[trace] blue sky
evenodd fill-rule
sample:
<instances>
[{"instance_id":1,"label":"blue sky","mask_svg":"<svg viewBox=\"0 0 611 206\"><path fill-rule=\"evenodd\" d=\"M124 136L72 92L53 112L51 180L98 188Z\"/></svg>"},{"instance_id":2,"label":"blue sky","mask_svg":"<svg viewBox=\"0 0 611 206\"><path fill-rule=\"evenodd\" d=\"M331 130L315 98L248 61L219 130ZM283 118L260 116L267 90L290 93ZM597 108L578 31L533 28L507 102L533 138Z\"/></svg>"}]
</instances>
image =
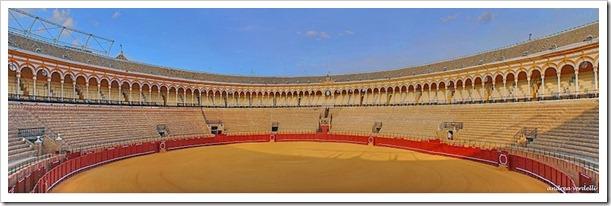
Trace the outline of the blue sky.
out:
<instances>
[{"instance_id":1,"label":"blue sky","mask_svg":"<svg viewBox=\"0 0 611 206\"><path fill-rule=\"evenodd\" d=\"M526 40L531 32L535 38L598 20L598 9L36 9L27 11L67 26L115 40L112 57L119 53L119 44L123 45L127 57L132 60L153 64L203 72L237 75L272 76L302 76L367 72L403 68L409 66L420 65L497 48Z\"/></svg>"}]
</instances>

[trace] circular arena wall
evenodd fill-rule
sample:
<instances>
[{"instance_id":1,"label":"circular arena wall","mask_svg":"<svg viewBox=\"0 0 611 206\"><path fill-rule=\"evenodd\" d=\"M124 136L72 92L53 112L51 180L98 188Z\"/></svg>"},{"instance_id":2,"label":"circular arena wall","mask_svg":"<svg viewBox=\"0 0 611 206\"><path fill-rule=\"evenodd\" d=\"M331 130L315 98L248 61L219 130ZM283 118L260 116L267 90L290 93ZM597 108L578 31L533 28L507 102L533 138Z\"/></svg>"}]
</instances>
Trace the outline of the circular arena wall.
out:
<instances>
[{"instance_id":1,"label":"circular arena wall","mask_svg":"<svg viewBox=\"0 0 611 206\"><path fill-rule=\"evenodd\" d=\"M479 172L506 169L508 173L491 172L492 176L499 175L497 182L505 178L513 178L508 176L518 175L509 173L518 172L538 179L542 182L549 185L545 190L564 192L575 192L568 188L576 188L576 184L571 177L549 165L523 156L511 154L493 149L483 149L448 145L437 140L419 141L397 138L323 134L279 134L275 135L256 135L232 136L218 135L214 137L199 137L179 139L172 139L140 143L101 149L80 153L69 154L66 158L47 171L38 179L33 175L32 180L38 180L33 187L24 184L27 180L11 188L12 192L24 191L41 192L48 192L63 181L80 172L101 165L126 158L185 148L204 146L221 145L240 143L276 144L272 142L326 142L360 144L360 149L371 151L370 155L388 154L391 150L381 150L377 152L370 145L376 146L416 151L412 152L392 150L396 155L403 152L411 154L417 156L457 161L456 164L479 164L483 163L492 166ZM458 178L454 183L459 185L446 190L450 192L459 192L466 187L459 184L479 184L467 181L472 174L465 174L461 183ZM474 187L468 191L488 192L493 191L518 192L519 188L509 187L493 189L489 187L480 188ZM537 185L527 190L532 192L537 191L542 193L542 184L523 179L526 184ZM441 173L451 176L460 170L448 170ZM427 192L412 188L403 191L414 191ZM193 158L198 155L197 151L189 154ZM181 151L173 154L184 154L189 151ZM443 188L433 188L430 193ZM432 166L438 169L443 164ZM200 175L205 175L205 171L200 171ZM253 178L250 174L244 178ZM514 176L520 179L525 177L519 176ZM320 150L314 153L321 154ZM151 158L156 159L154 154ZM475 167L484 167L480 166L471 165ZM311 151L317 148L310 148ZM214 158L209 156L204 158ZM489 176L485 178L494 178ZM369 178L365 176L361 178Z\"/></svg>"},{"instance_id":2,"label":"circular arena wall","mask_svg":"<svg viewBox=\"0 0 611 206\"><path fill-rule=\"evenodd\" d=\"M328 193L343 192L461 192L554 192L550 186L532 177L493 166L456 158L385 147L373 147L365 145L338 143L302 142L276 142L274 143L250 143L223 145L208 147L199 147L135 157L99 166L72 176L55 186L50 192L94 192L98 193L119 192L139 193L158 192L196 192L249 193L265 192L269 193L286 192Z\"/></svg>"}]
</instances>

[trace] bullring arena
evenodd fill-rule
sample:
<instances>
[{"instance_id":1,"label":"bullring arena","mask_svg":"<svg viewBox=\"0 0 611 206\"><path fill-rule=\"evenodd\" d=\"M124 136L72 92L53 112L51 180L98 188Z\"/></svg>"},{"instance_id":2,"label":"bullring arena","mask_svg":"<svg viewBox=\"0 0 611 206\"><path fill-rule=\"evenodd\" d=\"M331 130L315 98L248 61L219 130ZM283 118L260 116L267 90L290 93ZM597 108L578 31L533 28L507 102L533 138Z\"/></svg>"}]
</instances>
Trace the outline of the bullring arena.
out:
<instances>
[{"instance_id":1,"label":"bullring arena","mask_svg":"<svg viewBox=\"0 0 611 206\"><path fill-rule=\"evenodd\" d=\"M598 192L599 132L598 65L599 57L598 26L596 22L510 46L469 56L416 67L368 73L303 77L254 77L199 73L150 65L129 60L123 53L115 58L38 39L24 31L9 30L8 88L9 92L9 193L80 192L424 192Z\"/></svg>"}]
</instances>

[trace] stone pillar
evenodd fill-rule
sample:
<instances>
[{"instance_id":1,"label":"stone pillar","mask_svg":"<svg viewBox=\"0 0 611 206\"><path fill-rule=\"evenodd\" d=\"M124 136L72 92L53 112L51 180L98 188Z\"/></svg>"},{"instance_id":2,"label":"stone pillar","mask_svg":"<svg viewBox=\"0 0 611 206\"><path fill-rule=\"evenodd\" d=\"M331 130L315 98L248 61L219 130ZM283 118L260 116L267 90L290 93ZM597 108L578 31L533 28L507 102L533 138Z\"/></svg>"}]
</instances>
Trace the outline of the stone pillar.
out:
<instances>
[{"instance_id":1,"label":"stone pillar","mask_svg":"<svg viewBox=\"0 0 611 206\"><path fill-rule=\"evenodd\" d=\"M162 104L163 103L162 100L163 102L161 95L160 88L158 88L158 96L156 97L158 97L156 101L158 101Z\"/></svg>"},{"instance_id":2,"label":"stone pillar","mask_svg":"<svg viewBox=\"0 0 611 206\"><path fill-rule=\"evenodd\" d=\"M482 84L480 91L481 89L480 100L480 101L484 101L484 97L486 88L485 87L485 81L487 80L482 80L482 81L481 85Z\"/></svg>"},{"instance_id":3,"label":"stone pillar","mask_svg":"<svg viewBox=\"0 0 611 206\"><path fill-rule=\"evenodd\" d=\"M431 87L429 84L428 92L427 93L428 103L432 103L432 102L431 93L430 95L431 91Z\"/></svg>"},{"instance_id":4,"label":"stone pillar","mask_svg":"<svg viewBox=\"0 0 611 206\"><path fill-rule=\"evenodd\" d=\"M60 81L60 86L61 90L60 94L61 92L61 98L63 99L65 97L64 92L64 80L63 77Z\"/></svg>"},{"instance_id":5,"label":"stone pillar","mask_svg":"<svg viewBox=\"0 0 611 206\"><path fill-rule=\"evenodd\" d=\"M461 95L461 102L464 102L465 101L465 97L464 93L465 91L466 85L463 81L462 83L462 89L460 93Z\"/></svg>"},{"instance_id":6,"label":"stone pillar","mask_svg":"<svg viewBox=\"0 0 611 206\"><path fill-rule=\"evenodd\" d=\"M507 79L503 77L503 89L505 92L506 93L502 94L503 98L503 100L506 100L507 98L507 94L508 96L509 92L507 89Z\"/></svg>"},{"instance_id":7,"label":"stone pillar","mask_svg":"<svg viewBox=\"0 0 611 206\"><path fill-rule=\"evenodd\" d=\"M494 94L499 92L498 91L496 88L496 84L495 82L497 81L493 80L492 83L492 91L490 92L491 94L489 99L494 100L496 100L496 98Z\"/></svg>"},{"instance_id":8,"label":"stone pillar","mask_svg":"<svg viewBox=\"0 0 611 206\"><path fill-rule=\"evenodd\" d=\"M472 82L471 85L472 88L473 86L473 92L471 92L471 95L468 96L471 97L471 101L473 101L474 98L473 97L477 91L475 91L475 82Z\"/></svg>"},{"instance_id":9,"label":"stone pillar","mask_svg":"<svg viewBox=\"0 0 611 206\"><path fill-rule=\"evenodd\" d=\"M513 95L514 95L514 99L516 100L518 99L518 95L516 94L519 89L518 88L518 78L516 77L515 76L514 81L515 85Z\"/></svg>"},{"instance_id":10,"label":"stone pillar","mask_svg":"<svg viewBox=\"0 0 611 206\"><path fill-rule=\"evenodd\" d=\"M20 91L21 92L20 80L21 82L20 78L21 80L20 76L21 77L20 73L17 73L16 76L17 80L16 93L19 95L21 95Z\"/></svg>"},{"instance_id":11,"label":"stone pillar","mask_svg":"<svg viewBox=\"0 0 611 206\"><path fill-rule=\"evenodd\" d=\"M543 74L541 77L541 89L540 87L541 93L540 91L541 96L544 96L545 94L545 80L544 82L545 77Z\"/></svg>"},{"instance_id":12,"label":"stone pillar","mask_svg":"<svg viewBox=\"0 0 611 206\"><path fill-rule=\"evenodd\" d=\"M446 85L445 87L444 94L444 103L451 103L451 100L449 96L450 93L448 92L449 86L450 85Z\"/></svg>"},{"instance_id":13,"label":"stone pillar","mask_svg":"<svg viewBox=\"0 0 611 206\"><path fill-rule=\"evenodd\" d=\"M130 101L134 100L132 98L132 86L130 83L129 88L128 101L132 102Z\"/></svg>"},{"instance_id":14,"label":"stone pillar","mask_svg":"<svg viewBox=\"0 0 611 206\"><path fill-rule=\"evenodd\" d=\"M33 87L32 92L33 90L33 96L36 96L37 94L36 86L37 78L34 74L33 79Z\"/></svg>"},{"instance_id":15,"label":"stone pillar","mask_svg":"<svg viewBox=\"0 0 611 206\"><path fill-rule=\"evenodd\" d=\"M48 78L47 76L47 86L48 84L47 88L48 92L47 90L47 97L51 97L52 96L51 93L51 79L50 74Z\"/></svg>"},{"instance_id":16,"label":"stone pillar","mask_svg":"<svg viewBox=\"0 0 611 206\"><path fill-rule=\"evenodd\" d=\"M86 86L86 94L84 98L87 99L89 99L89 84L87 81Z\"/></svg>"},{"instance_id":17,"label":"stone pillar","mask_svg":"<svg viewBox=\"0 0 611 206\"><path fill-rule=\"evenodd\" d=\"M559 97L561 93L561 74L559 73L557 73L557 90Z\"/></svg>"},{"instance_id":18,"label":"stone pillar","mask_svg":"<svg viewBox=\"0 0 611 206\"><path fill-rule=\"evenodd\" d=\"M575 71L575 94L576 96L579 95L580 90L579 89L579 80L578 76L579 72L577 68Z\"/></svg>"},{"instance_id":19,"label":"stone pillar","mask_svg":"<svg viewBox=\"0 0 611 206\"><path fill-rule=\"evenodd\" d=\"M75 97L77 97L76 88L76 81L73 81L73 93L72 98L75 99L79 99Z\"/></svg>"},{"instance_id":20,"label":"stone pillar","mask_svg":"<svg viewBox=\"0 0 611 206\"><path fill-rule=\"evenodd\" d=\"M595 85L594 92L595 90L598 94L598 79L597 81L598 77L598 67L595 67L593 68L594 72L594 87Z\"/></svg>"},{"instance_id":21,"label":"stone pillar","mask_svg":"<svg viewBox=\"0 0 611 206\"><path fill-rule=\"evenodd\" d=\"M528 75L527 78L527 83L528 87L527 94L527 96L528 94L527 99L531 99L532 98L531 79L530 75Z\"/></svg>"},{"instance_id":22,"label":"stone pillar","mask_svg":"<svg viewBox=\"0 0 611 206\"><path fill-rule=\"evenodd\" d=\"M109 84L108 89L109 93L108 94L108 100L112 100L111 89L111 84Z\"/></svg>"}]
</instances>

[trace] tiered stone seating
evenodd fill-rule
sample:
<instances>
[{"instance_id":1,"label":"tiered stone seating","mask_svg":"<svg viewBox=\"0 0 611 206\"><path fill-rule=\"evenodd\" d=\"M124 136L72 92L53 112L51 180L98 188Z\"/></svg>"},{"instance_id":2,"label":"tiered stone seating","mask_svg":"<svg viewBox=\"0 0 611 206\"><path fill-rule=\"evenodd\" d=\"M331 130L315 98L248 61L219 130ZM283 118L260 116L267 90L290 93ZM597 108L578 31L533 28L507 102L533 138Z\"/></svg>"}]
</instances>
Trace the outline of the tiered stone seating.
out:
<instances>
[{"instance_id":1,"label":"tiered stone seating","mask_svg":"<svg viewBox=\"0 0 611 206\"><path fill-rule=\"evenodd\" d=\"M375 122L382 122L382 128L379 135L387 136L423 138L445 138L447 134L438 128L442 122L462 122L464 128L455 133L453 142L462 143L475 143L498 147L514 145L516 141L515 134L524 127L534 127L538 129L538 136L528 147L534 149L563 154L593 162L597 161L599 148L598 99L575 99L570 100L485 104L411 106L343 107L331 108L331 132L369 134ZM156 124L167 124L171 135L209 134L205 120L219 120L223 122L226 133L269 133L273 122L279 122L279 132L289 132L304 133L317 131L319 118L325 109L319 108L213 108L207 109L180 107L145 107L72 105L21 103L10 102L9 107L11 121L9 133L11 155L29 151L27 146L21 145L14 136L19 125L25 125L29 128L43 126L57 133L61 133L68 144L74 146L84 146L145 138L157 137ZM33 118L28 118L28 114L39 119Z\"/></svg>"},{"instance_id":2,"label":"tiered stone seating","mask_svg":"<svg viewBox=\"0 0 611 206\"><path fill-rule=\"evenodd\" d=\"M598 161L599 143L599 110L598 106L585 105L578 105L575 110L583 111L581 113L573 112L575 117L540 134L528 147L546 151L554 151L587 161L594 160ZM561 112L561 115L567 115L566 112Z\"/></svg>"},{"instance_id":3,"label":"tiered stone seating","mask_svg":"<svg viewBox=\"0 0 611 206\"><path fill-rule=\"evenodd\" d=\"M319 120L320 116L323 112L323 109L317 108L281 108L279 109L272 109L271 118L271 122L279 122L279 132L289 132L293 131L300 132L313 132L318 130L319 124Z\"/></svg>"},{"instance_id":4,"label":"tiered stone seating","mask_svg":"<svg viewBox=\"0 0 611 206\"><path fill-rule=\"evenodd\" d=\"M546 151L563 153L587 159L598 160L598 99L581 99L576 100L545 101L535 102L488 104L426 106L388 107L358 107L336 108L332 109L333 122L331 131L371 133L374 122L378 121L382 122L382 128L379 135L393 135L423 138L442 138L446 135L438 130L438 126L443 122L463 122L464 128L455 134L455 141L470 142L488 144L496 147L513 145L515 141L514 136L522 127L537 127L539 136L529 147Z\"/></svg>"},{"instance_id":5,"label":"tiered stone seating","mask_svg":"<svg viewBox=\"0 0 611 206\"><path fill-rule=\"evenodd\" d=\"M14 108L19 107L29 111L35 116L48 128L61 135L68 145L74 147L80 147L147 138L160 137L155 128L159 124L166 124L170 131L170 135L188 135L207 134L209 133L202 114L199 108L168 108L109 106L93 106L71 105L49 104L24 104L10 103L9 111Z\"/></svg>"},{"instance_id":6,"label":"tiered stone seating","mask_svg":"<svg viewBox=\"0 0 611 206\"><path fill-rule=\"evenodd\" d=\"M8 147L8 155L9 165L17 164L23 162L33 159L35 159L36 153L35 149L27 142L21 138L20 139L17 135L19 129L45 127L22 107L17 105L12 105L8 111L9 120L8 137L9 142Z\"/></svg>"},{"instance_id":7,"label":"tiered stone seating","mask_svg":"<svg viewBox=\"0 0 611 206\"><path fill-rule=\"evenodd\" d=\"M227 133L242 133L251 132L255 133L260 132L271 132L271 127L273 122L279 122L279 132L312 132L317 130L319 117L323 110L316 108L280 108L276 109L270 108L249 108L245 109L241 108L212 108L204 110L207 120L221 120Z\"/></svg>"}]
</instances>

